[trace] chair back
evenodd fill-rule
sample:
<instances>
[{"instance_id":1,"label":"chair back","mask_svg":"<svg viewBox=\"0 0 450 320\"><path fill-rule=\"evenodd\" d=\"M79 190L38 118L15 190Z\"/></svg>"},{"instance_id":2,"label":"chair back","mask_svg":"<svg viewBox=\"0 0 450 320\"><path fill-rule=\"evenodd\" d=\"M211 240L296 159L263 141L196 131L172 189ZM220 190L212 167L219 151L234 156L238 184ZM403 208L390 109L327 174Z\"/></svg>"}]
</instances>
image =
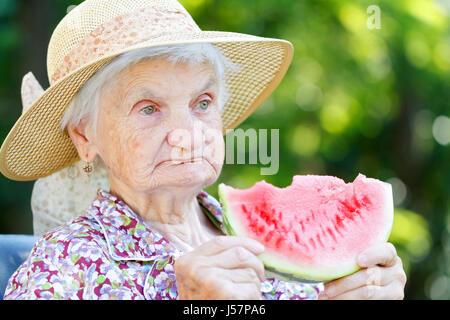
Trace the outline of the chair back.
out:
<instances>
[{"instance_id":1,"label":"chair back","mask_svg":"<svg viewBox=\"0 0 450 320\"><path fill-rule=\"evenodd\" d=\"M9 235L0 235L0 299L2 301L4 294L8 281L11 276L26 259L34 245L35 239L33 235L18 235L13 234Z\"/></svg>"}]
</instances>

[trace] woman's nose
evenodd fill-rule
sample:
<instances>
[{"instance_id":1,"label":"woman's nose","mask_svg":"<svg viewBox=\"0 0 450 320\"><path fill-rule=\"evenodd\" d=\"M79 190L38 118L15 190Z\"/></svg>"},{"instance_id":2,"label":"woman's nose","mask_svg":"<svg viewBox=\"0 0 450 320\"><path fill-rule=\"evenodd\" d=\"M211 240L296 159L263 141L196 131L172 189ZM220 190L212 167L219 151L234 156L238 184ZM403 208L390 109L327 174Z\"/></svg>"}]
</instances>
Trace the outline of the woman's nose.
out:
<instances>
[{"instance_id":1,"label":"woman's nose","mask_svg":"<svg viewBox=\"0 0 450 320\"><path fill-rule=\"evenodd\" d=\"M190 119L186 119L182 124L175 126L169 130L167 138L169 145L175 148L180 149L185 153L190 153L190 157L201 157L201 151L205 142L205 137L203 133L203 124L199 121L194 121Z\"/></svg>"}]
</instances>

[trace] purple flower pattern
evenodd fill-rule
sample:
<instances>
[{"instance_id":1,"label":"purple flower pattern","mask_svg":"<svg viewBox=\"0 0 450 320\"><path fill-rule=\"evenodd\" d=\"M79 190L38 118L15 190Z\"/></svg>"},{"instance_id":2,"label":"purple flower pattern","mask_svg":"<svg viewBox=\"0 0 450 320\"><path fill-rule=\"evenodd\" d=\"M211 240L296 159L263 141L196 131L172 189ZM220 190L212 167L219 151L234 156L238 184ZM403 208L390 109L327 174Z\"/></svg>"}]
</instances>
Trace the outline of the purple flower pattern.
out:
<instances>
[{"instance_id":1,"label":"purple flower pattern","mask_svg":"<svg viewBox=\"0 0 450 320\"><path fill-rule=\"evenodd\" d=\"M38 240L27 259L10 278L3 299L83 299L94 300L98 299L139 300L178 299L177 283L173 266L176 260L182 253L160 234L153 230L119 198L102 189L98 189L97 195L85 215L76 218L46 234ZM261 284L261 292L264 297L271 300L286 299L316 299L324 284L289 283L270 278ZM216 225L222 226L222 210L219 202L203 190L197 197L200 204L210 213L209 218L215 219Z\"/></svg>"}]
</instances>

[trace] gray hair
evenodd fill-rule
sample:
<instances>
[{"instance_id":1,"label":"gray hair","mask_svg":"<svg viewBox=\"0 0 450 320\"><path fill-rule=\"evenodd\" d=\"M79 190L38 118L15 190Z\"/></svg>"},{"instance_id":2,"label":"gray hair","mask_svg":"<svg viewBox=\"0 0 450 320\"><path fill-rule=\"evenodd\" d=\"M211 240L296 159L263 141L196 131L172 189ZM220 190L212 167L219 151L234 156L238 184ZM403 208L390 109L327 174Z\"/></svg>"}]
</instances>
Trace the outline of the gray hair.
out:
<instances>
[{"instance_id":1,"label":"gray hair","mask_svg":"<svg viewBox=\"0 0 450 320\"><path fill-rule=\"evenodd\" d=\"M232 72L237 72L238 66L225 57L218 48L211 44L207 43L203 44L187 44L167 46L139 49L122 54L111 61L94 74L84 85L71 101L63 115L60 125L63 132L70 121L75 127L80 123L82 119L87 118L95 133L97 123L98 113L98 105L100 93L103 86L113 81L118 74L123 70L134 64L147 59L164 58L173 63L188 63L192 65L198 65L207 62L214 68L219 85L218 104L221 113L229 98L229 93L225 81L225 72L228 68Z\"/></svg>"}]
</instances>

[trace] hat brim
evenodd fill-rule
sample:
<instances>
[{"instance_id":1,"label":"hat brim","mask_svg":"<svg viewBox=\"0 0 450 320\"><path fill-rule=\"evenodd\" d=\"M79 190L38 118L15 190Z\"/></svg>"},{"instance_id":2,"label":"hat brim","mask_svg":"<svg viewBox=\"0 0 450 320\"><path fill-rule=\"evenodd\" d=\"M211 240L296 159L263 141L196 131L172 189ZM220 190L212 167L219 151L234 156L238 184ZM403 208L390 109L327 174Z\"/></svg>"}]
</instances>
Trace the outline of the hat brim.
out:
<instances>
[{"instance_id":1,"label":"hat brim","mask_svg":"<svg viewBox=\"0 0 450 320\"><path fill-rule=\"evenodd\" d=\"M211 43L220 49L223 55L239 66L239 72L226 74L226 82L230 95L228 102L224 107L222 115L224 133L229 129L233 129L248 117L273 91L278 85L288 69L293 57L293 46L289 41L278 39L266 38L237 33L216 31L202 31L188 34L167 34L160 37L139 43L118 52L112 53L73 71L48 88L17 121L4 141L0 150L0 172L11 180L22 181L28 181L47 176L79 160L78 154L76 149L67 133L62 131L60 127L61 118L66 108L72 99L90 77L102 67L117 56L130 51L144 48L178 44L201 43Z\"/></svg>"}]
</instances>

